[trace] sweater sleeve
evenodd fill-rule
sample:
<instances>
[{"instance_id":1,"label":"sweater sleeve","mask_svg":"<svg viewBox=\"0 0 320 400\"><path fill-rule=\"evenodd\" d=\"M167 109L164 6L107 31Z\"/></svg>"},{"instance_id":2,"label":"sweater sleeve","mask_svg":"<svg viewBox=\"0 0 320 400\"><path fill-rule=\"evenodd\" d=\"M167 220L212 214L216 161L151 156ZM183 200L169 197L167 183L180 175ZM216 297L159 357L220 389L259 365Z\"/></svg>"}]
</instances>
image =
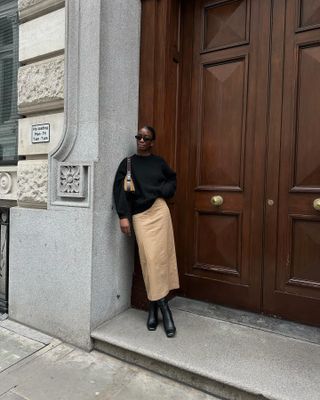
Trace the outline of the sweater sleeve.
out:
<instances>
[{"instance_id":1,"label":"sweater sleeve","mask_svg":"<svg viewBox=\"0 0 320 400\"><path fill-rule=\"evenodd\" d=\"M176 188L176 174L168 165L163 159L162 161L162 168L164 175L166 179L164 183L163 183L161 187L161 191L162 197L166 199L171 198L175 194Z\"/></svg>"},{"instance_id":2,"label":"sweater sleeve","mask_svg":"<svg viewBox=\"0 0 320 400\"><path fill-rule=\"evenodd\" d=\"M120 164L116 173L113 188L113 194L116 208L119 218L129 218L131 214L130 209L130 201L129 196L124 190L123 182L127 172L126 159L124 159Z\"/></svg>"}]
</instances>

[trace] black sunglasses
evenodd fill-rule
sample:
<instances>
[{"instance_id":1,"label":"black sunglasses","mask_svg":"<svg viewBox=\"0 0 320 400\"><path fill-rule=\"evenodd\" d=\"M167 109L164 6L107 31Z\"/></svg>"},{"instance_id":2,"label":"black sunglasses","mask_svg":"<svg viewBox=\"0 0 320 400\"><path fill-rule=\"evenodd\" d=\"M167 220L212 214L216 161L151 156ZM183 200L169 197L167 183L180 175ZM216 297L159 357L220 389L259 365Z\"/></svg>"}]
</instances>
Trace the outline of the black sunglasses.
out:
<instances>
[{"instance_id":1,"label":"black sunglasses","mask_svg":"<svg viewBox=\"0 0 320 400\"><path fill-rule=\"evenodd\" d=\"M144 136L140 134L138 134L134 137L139 141L142 139L144 142L148 142L153 140L153 138L151 137Z\"/></svg>"}]
</instances>

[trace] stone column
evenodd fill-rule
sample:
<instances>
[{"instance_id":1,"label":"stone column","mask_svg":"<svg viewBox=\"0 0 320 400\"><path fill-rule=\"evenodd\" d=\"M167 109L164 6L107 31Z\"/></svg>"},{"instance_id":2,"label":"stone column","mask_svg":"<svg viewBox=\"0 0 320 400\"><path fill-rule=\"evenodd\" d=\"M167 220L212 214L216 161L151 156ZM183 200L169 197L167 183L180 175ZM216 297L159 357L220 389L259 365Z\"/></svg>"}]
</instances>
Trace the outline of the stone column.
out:
<instances>
[{"instance_id":1,"label":"stone column","mask_svg":"<svg viewBox=\"0 0 320 400\"><path fill-rule=\"evenodd\" d=\"M14 208L11 217L10 268L9 313L10 317L84 348L91 349L90 331L98 325L130 306L131 279L133 264L133 242L120 234L117 217L112 203L112 185L115 171L120 160L133 150L133 136L137 129L138 107L140 24L140 0L97 0L93 2L85 0L69 0L66 5L65 108L65 124L63 137L58 145L49 153L48 192L48 210Z\"/></svg>"}]
</instances>

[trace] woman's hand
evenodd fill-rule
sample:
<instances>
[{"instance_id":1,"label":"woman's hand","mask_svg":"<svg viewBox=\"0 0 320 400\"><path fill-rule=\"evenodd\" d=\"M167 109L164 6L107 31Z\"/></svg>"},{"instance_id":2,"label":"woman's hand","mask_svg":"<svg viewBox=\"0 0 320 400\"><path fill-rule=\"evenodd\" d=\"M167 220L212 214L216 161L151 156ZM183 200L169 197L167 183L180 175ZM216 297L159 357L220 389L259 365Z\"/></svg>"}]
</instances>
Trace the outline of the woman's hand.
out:
<instances>
[{"instance_id":1,"label":"woman's hand","mask_svg":"<svg viewBox=\"0 0 320 400\"><path fill-rule=\"evenodd\" d=\"M131 236L131 229L129 220L127 218L124 218L120 219L120 226L122 233L127 234L125 235Z\"/></svg>"}]
</instances>

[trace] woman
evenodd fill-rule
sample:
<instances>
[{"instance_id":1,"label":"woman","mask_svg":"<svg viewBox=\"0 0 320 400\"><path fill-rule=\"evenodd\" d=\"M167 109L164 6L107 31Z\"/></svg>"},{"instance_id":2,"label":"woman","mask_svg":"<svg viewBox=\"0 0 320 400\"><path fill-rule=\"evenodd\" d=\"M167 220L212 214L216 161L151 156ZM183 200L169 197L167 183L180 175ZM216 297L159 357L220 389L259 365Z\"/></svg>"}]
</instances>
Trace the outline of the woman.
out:
<instances>
[{"instance_id":1,"label":"woman","mask_svg":"<svg viewBox=\"0 0 320 400\"><path fill-rule=\"evenodd\" d=\"M128 158L124 159L120 164L115 177L114 188L114 196L116 207L120 220L120 227L122 232L127 235L131 235L131 218L138 245L143 276L149 301L150 301L147 327L150 331L154 331L158 324L158 308L160 308L163 318L164 327L167 337L174 337L176 330L166 297L170 290L179 288L179 282L172 225L170 213L165 200L173 196L176 189L176 175L162 158L152 154L152 149L156 136L154 128L145 125L135 137L137 141L137 153L129 158L129 169L134 186L134 191L130 191L130 186L125 186L124 181L127 176L128 166Z\"/></svg>"}]
</instances>

